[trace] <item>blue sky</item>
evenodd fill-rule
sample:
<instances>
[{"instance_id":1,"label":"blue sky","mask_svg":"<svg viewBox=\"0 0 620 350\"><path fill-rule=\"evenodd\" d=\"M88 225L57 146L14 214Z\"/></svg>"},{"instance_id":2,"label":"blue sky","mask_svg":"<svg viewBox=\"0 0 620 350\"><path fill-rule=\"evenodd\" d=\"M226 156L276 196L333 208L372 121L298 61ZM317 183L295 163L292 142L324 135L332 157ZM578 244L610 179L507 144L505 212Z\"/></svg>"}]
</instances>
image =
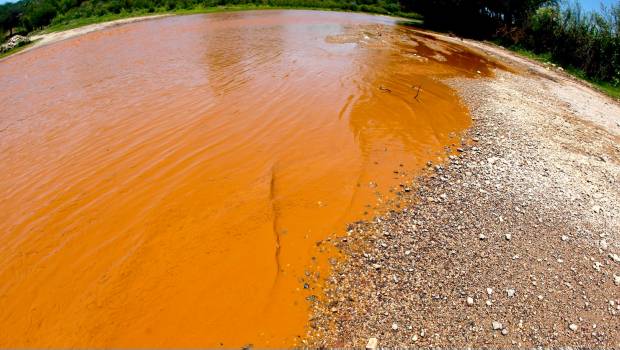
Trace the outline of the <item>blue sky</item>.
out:
<instances>
[{"instance_id":1,"label":"blue sky","mask_svg":"<svg viewBox=\"0 0 620 350\"><path fill-rule=\"evenodd\" d=\"M581 3L583 9L588 11L595 10L599 10L600 8L600 4L603 3L607 5L608 6L614 3L618 3L619 0L577 0L577 2ZM2 4L8 2L14 2L18 0L0 0L0 4Z\"/></svg>"},{"instance_id":2,"label":"blue sky","mask_svg":"<svg viewBox=\"0 0 620 350\"><path fill-rule=\"evenodd\" d=\"M589 11L596 11L600 10L600 7L601 3L602 3L609 7L613 4L615 3L617 4L619 0L580 0L576 1L579 2L584 10Z\"/></svg>"}]
</instances>

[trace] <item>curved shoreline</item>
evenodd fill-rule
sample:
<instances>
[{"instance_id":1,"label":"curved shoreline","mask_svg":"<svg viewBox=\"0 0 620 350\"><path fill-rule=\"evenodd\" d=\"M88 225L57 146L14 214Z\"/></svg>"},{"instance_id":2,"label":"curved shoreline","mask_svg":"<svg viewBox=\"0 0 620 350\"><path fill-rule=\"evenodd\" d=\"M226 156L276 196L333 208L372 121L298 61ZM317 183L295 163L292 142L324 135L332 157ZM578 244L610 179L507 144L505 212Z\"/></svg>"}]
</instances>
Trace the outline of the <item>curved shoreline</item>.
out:
<instances>
[{"instance_id":1,"label":"curved shoreline","mask_svg":"<svg viewBox=\"0 0 620 350\"><path fill-rule=\"evenodd\" d=\"M75 37L115 26L143 21L175 16L181 16L233 12L252 11L275 10L296 10L319 11L336 12L351 13L351 12L326 9L306 8L281 8L277 7L257 8L236 8L235 7L219 9L216 11L209 11L209 10L184 13L167 13L123 18L114 20L90 24L85 25L70 29L32 35L27 36L32 41L27 47L9 54L0 58L0 62L9 58L19 55L37 48ZM407 18L372 13L360 12L353 12L368 15L386 17L397 20L404 21L412 20Z\"/></svg>"},{"instance_id":2,"label":"curved shoreline","mask_svg":"<svg viewBox=\"0 0 620 350\"><path fill-rule=\"evenodd\" d=\"M399 193L406 209L351 226L347 239L334 243L349 259L334 266L327 290L328 297L323 303L315 303L309 336L310 346L362 347L372 338L376 338L380 347L412 346L431 347L508 347L561 346L620 347L620 308L617 291L620 283L620 103L565 74L522 58L492 45L466 40L465 45L485 51L523 72L519 74L500 72L493 79L449 79L470 110L474 125L458 146L462 151L456 157L447 153L443 163L430 164L426 176L416 179L417 191Z\"/></svg>"},{"instance_id":3,"label":"curved shoreline","mask_svg":"<svg viewBox=\"0 0 620 350\"><path fill-rule=\"evenodd\" d=\"M465 41L466 45L478 48L523 68L524 75L501 73L494 79L458 79L451 82L468 105L475 120L469 139L465 139L460 156L448 159L445 164L429 169L429 177L419 180L419 190L413 194L402 194L411 204L402 212L388 214L383 220L352 225L352 238L337 245L352 257L350 266L339 266L333 276L332 298L325 304L317 304L317 344L364 346L368 337L378 337L381 345L496 345L561 345L620 346L619 336L612 331L620 326L617 319L616 278L620 273L616 259L620 249L619 225L620 195L615 187L620 179L619 160L620 110L616 102L561 73L482 43ZM59 36L22 51L116 25L161 17L161 15L118 20L68 30L78 32L66 37Z\"/></svg>"},{"instance_id":4,"label":"curved shoreline","mask_svg":"<svg viewBox=\"0 0 620 350\"><path fill-rule=\"evenodd\" d=\"M28 36L32 43L31 45L24 49L4 57L0 59L0 62L9 58L14 57L40 47L52 44L57 42L93 32L116 26L136 22L172 16L171 14L159 14L161 15L156 15L133 17L98 23L91 24L75 28L62 31L39 34Z\"/></svg>"}]
</instances>

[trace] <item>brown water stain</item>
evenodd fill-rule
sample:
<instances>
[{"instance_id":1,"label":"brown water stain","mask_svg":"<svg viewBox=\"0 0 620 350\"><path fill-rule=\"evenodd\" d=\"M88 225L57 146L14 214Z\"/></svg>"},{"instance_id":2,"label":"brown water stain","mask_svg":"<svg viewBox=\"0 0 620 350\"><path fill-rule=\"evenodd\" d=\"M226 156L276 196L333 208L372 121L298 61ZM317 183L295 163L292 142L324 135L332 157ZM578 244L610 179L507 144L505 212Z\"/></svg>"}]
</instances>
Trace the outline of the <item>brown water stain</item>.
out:
<instances>
[{"instance_id":1,"label":"brown water stain","mask_svg":"<svg viewBox=\"0 0 620 350\"><path fill-rule=\"evenodd\" d=\"M365 15L306 11L268 11L174 17L123 25L37 49L0 63L0 102L3 107L0 130L0 347L238 347L249 343L268 347L293 346L305 332L310 298L320 295L320 280L328 273L327 252L320 253L317 241L343 233L346 222L371 217L376 193L385 193L453 142L451 135L470 126L470 118L454 93L438 80L446 76L488 76L495 64L465 49L397 25L389 18Z\"/></svg>"}]
</instances>

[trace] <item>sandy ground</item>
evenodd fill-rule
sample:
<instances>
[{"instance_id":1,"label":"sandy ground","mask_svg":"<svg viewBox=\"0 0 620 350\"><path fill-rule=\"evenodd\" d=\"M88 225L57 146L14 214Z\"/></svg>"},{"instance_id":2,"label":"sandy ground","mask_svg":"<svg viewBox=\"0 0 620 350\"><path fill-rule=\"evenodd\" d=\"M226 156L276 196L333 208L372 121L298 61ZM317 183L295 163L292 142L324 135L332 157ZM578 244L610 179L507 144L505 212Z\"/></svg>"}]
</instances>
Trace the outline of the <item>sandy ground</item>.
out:
<instances>
[{"instance_id":1,"label":"sandy ground","mask_svg":"<svg viewBox=\"0 0 620 350\"><path fill-rule=\"evenodd\" d=\"M429 165L425 175L403 184L398 194L400 208L374 220L350 225L347 237L331 240L348 258L335 264L325 300L314 302L308 344L315 346L362 347L372 338L376 338L379 346L445 346L468 347L557 346L620 347L620 140L620 104L556 69L518 57L499 47L472 41L463 41L470 47L483 51L514 68L519 73L497 72L496 78L454 79L446 82L456 89L471 113L475 125L446 152L443 160Z\"/></svg>"}]
</instances>

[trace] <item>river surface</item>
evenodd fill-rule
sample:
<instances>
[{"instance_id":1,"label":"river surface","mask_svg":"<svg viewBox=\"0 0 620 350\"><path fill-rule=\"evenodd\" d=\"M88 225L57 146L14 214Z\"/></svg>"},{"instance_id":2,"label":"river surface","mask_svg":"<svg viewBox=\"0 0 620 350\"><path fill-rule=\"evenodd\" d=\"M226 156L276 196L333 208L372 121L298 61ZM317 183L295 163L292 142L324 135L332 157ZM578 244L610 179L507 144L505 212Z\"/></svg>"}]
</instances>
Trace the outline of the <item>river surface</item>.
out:
<instances>
[{"instance_id":1,"label":"river surface","mask_svg":"<svg viewBox=\"0 0 620 350\"><path fill-rule=\"evenodd\" d=\"M457 96L439 79L457 76L475 77L489 75L492 64L474 53L395 24L393 19L369 15L307 11L257 11L171 17L114 27L49 45L0 61L0 347L237 347L245 345L276 347L296 345L306 332L311 299L321 296L320 285L329 271L327 259L336 252L323 252L317 241L344 234L347 222L371 218L389 198L390 189L409 180L430 159L436 160L472 122Z\"/></svg>"}]
</instances>

